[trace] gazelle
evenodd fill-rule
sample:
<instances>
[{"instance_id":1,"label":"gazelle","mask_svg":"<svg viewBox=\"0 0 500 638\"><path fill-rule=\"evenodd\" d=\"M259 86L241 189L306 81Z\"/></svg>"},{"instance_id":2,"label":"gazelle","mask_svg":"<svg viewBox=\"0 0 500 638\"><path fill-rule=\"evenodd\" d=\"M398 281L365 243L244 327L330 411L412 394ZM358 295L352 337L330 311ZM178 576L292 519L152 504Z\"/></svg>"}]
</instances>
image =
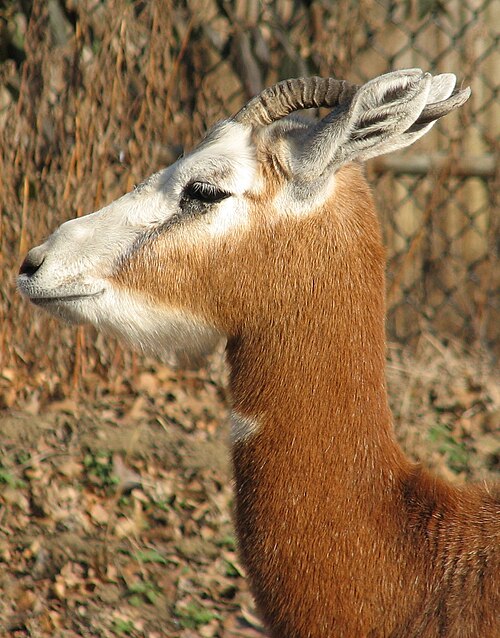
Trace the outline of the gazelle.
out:
<instances>
[{"instance_id":1,"label":"gazelle","mask_svg":"<svg viewBox=\"0 0 500 638\"><path fill-rule=\"evenodd\" d=\"M273 638L400 638L423 637L498 638L500 634L500 549L499 492L487 487L455 488L408 461L395 441L385 386L384 289L384 252L371 192L357 162L411 144L431 128L435 120L466 102L470 90L454 91L455 77L451 74L433 76L414 69L385 74L361 86L331 79L312 78L284 81L261 93L232 118L215 125L197 148L99 212L64 223L45 243L29 252L21 267L17 286L33 303L70 322L89 323L157 356L205 351L222 335L226 337L232 399L232 452L236 484L236 525L241 556L262 618ZM301 108L331 106L331 112L320 122L285 116Z\"/></svg>"}]
</instances>

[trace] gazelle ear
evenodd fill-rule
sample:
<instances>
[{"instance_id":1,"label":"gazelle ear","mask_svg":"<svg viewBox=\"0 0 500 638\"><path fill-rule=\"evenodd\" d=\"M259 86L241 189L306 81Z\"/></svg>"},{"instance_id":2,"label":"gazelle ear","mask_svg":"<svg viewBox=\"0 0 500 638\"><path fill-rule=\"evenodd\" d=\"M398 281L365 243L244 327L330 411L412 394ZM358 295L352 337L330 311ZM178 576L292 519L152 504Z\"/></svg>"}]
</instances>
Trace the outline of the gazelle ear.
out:
<instances>
[{"instance_id":1,"label":"gazelle ear","mask_svg":"<svg viewBox=\"0 0 500 638\"><path fill-rule=\"evenodd\" d=\"M387 74L378 77L361 86L348 105L340 105L309 131L306 139L301 141L302 147L292 162L294 172L306 176L321 175L327 170L335 170L351 160L363 160L407 146L426 133L437 119L465 102L470 94L469 90L453 93L455 75L445 74L434 77L416 68Z\"/></svg>"},{"instance_id":2,"label":"gazelle ear","mask_svg":"<svg viewBox=\"0 0 500 638\"><path fill-rule=\"evenodd\" d=\"M400 137L416 120L425 106L431 89L432 79L431 74L424 74L417 70L392 73L378 77L362 86L354 98L348 113L346 131L347 135L344 152L356 158L363 159L371 155L376 148L392 140L392 147L397 148Z\"/></svg>"},{"instance_id":3,"label":"gazelle ear","mask_svg":"<svg viewBox=\"0 0 500 638\"><path fill-rule=\"evenodd\" d=\"M413 143L430 130L438 118L457 107L454 100L450 99L450 105L445 105L446 101L452 96L456 81L455 74L448 73L431 77L431 84L427 94L425 107L410 127L404 131L387 135L386 142L382 141L365 150L358 155L357 159L364 160L405 147ZM470 94L470 89L453 96L459 98L460 104L464 103ZM430 108L442 104L443 110L439 110Z\"/></svg>"}]
</instances>

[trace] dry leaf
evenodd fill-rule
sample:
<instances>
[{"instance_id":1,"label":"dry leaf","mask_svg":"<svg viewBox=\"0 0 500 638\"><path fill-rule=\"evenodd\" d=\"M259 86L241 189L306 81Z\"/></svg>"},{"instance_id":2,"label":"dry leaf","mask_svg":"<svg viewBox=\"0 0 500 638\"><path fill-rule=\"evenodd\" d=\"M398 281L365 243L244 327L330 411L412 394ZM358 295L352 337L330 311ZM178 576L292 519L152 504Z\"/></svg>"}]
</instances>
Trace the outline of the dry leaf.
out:
<instances>
[{"instance_id":1,"label":"dry leaf","mask_svg":"<svg viewBox=\"0 0 500 638\"><path fill-rule=\"evenodd\" d=\"M140 487L142 483L141 477L138 473L127 467L121 456L117 453L113 455L113 474L118 480L118 484L121 491L127 492L136 487Z\"/></svg>"},{"instance_id":2,"label":"dry leaf","mask_svg":"<svg viewBox=\"0 0 500 638\"><path fill-rule=\"evenodd\" d=\"M92 506L88 510L91 517L96 523L101 524L107 524L109 520L110 515L110 511L99 503L97 503Z\"/></svg>"}]
</instances>

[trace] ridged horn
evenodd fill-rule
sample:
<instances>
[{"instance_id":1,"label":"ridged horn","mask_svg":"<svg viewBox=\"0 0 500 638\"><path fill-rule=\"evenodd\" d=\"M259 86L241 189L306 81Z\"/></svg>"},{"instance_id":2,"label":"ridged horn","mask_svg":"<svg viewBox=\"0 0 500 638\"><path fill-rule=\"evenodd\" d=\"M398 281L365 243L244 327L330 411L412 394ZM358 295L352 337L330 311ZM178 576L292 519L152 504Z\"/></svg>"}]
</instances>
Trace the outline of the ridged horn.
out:
<instances>
[{"instance_id":1,"label":"ridged horn","mask_svg":"<svg viewBox=\"0 0 500 638\"><path fill-rule=\"evenodd\" d=\"M359 85L331 78L310 77L284 80L266 89L247 103L234 117L234 121L256 127L268 125L295 111L308 108L321 107L333 107L341 103L350 101L359 88Z\"/></svg>"}]
</instances>

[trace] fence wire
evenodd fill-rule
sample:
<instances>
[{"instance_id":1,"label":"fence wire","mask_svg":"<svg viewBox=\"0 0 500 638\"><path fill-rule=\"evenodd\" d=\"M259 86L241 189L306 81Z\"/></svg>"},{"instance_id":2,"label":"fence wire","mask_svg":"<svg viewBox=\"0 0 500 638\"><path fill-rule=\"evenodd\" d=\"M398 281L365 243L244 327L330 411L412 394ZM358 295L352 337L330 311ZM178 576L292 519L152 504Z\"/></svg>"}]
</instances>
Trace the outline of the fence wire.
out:
<instances>
[{"instance_id":1,"label":"fence wire","mask_svg":"<svg viewBox=\"0 0 500 638\"><path fill-rule=\"evenodd\" d=\"M434 72L455 71L461 85L471 85L473 95L465 107L441 120L428 135L405 152L371 160L366 170L375 190L388 252L388 332L391 339L413 344L425 330L483 345L493 351L498 345L499 311L498 220L495 195L498 189L499 47L500 4L487 0L338 1L188 0L143 3L123 0L53 0L49 2L12 0L0 7L0 247L0 319L0 380L16 375L30 387L36 384L50 395L65 394L71 385L80 384L83 377L112 378L118 360L125 374L132 369L132 359L94 333L64 329L35 315L15 295L14 274L24 252L65 219L96 209L174 159L183 146L191 147L211 123L237 110L246 99L280 79L314 74L363 81L396 68L418 67ZM36 344L44 343L43 351L36 351Z\"/></svg>"}]
</instances>

